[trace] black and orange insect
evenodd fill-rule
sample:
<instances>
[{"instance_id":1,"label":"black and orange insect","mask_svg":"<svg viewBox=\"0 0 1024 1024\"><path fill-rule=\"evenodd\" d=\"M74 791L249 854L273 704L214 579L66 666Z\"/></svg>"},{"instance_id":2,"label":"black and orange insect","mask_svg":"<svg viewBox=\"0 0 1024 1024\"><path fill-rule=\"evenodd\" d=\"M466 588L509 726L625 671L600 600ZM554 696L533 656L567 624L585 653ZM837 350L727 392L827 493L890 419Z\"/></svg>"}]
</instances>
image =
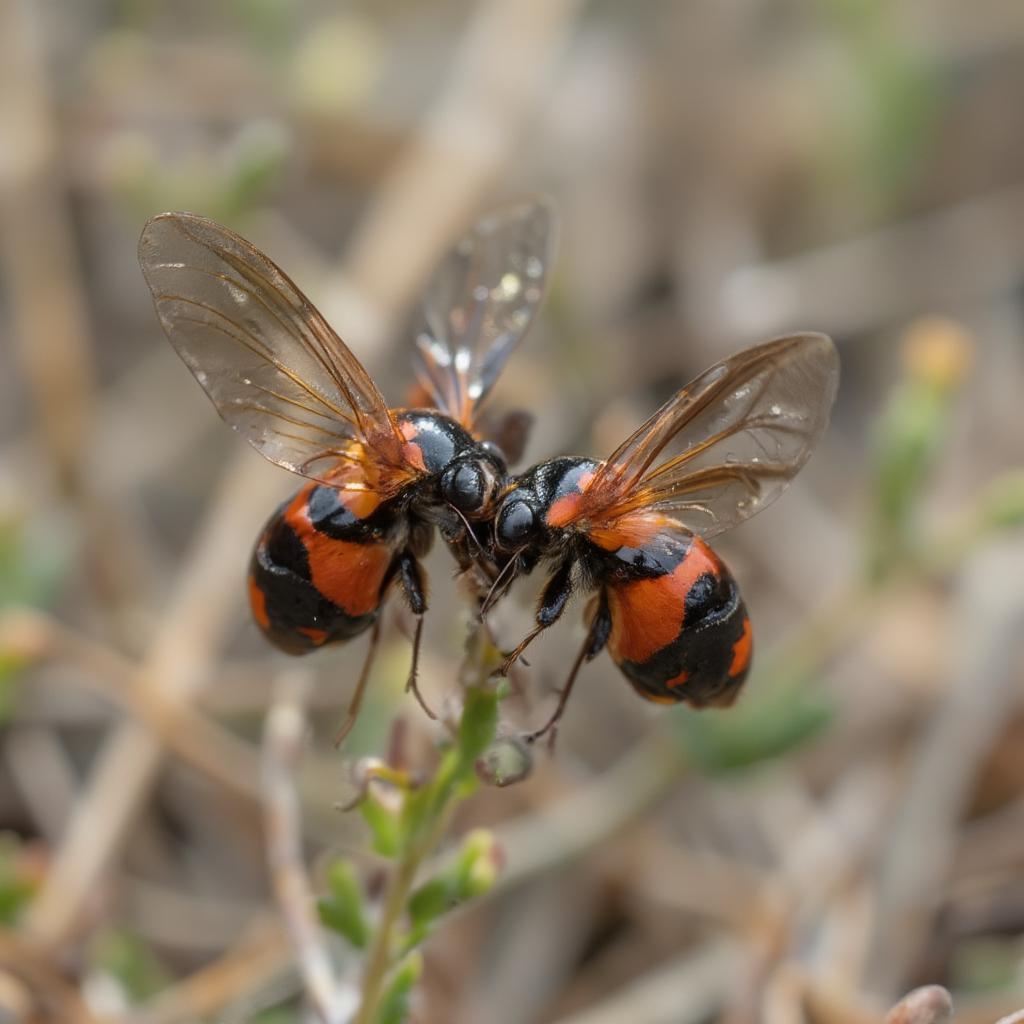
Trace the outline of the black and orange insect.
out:
<instances>
[{"instance_id":1,"label":"black and orange insect","mask_svg":"<svg viewBox=\"0 0 1024 1024\"><path fill-rule=\"evenodd\" d=\"M490 595L502 594L516 575L530 572L541 559L555 565L539 601L535 627L507 658L505 671L537 635L558 620L576 588L598 591L587 610L589 631L549 721L529 738L536 739L556 725L582 664L606 648L640 696L667 705L685 701L696 707L729 705L735 700L752 661L751 623L734 577L705 541L740 523L773 501L808 459L826 427L838 382L838 353L828 336L807 333L781 338L741 352L711 367L672 397L604 462L576 457L549 460L512 479L497 511L494 546L505 562Z\"/></svg>"},{"instance_id":2,"label":"black and orange insect","mask_svg":"<svg viewBox=\"0 0 1024 1024\"><path fill-rule=\"evenodd\" d=\"M441 263L427 287L415 343L416 377L435 408L390 409L366 370L295 284L266 256L235 233L207 219L188 213L163 213L147 222L138 245L140 262L167 337L224 418L267 459L311 481L272 515L255 545L248 584L253 616L268 640L293 655L352 638L373 627L372 643L341 734L353 723L369 673L382 603L393 584L401 588L417 621L409 685L416 693L416 658L428 598L421 564L437 526L463 570L491 568L480 541L488 541L495 503L508 472L502 450L477 436L479 412L509 355L530 326L541 299L553 242L554 213L546 200L531 200L502 207L481 219Z\"/></svg>"}]
</instances>

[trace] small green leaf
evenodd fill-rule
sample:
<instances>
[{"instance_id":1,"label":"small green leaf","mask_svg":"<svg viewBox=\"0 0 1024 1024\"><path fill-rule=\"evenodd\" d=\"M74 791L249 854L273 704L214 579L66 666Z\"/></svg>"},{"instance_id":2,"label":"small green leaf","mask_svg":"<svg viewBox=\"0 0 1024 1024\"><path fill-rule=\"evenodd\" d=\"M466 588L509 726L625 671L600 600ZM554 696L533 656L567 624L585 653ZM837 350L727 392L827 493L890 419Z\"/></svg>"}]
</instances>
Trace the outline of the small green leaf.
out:
<instances>
[{"instance_id":1,"label":"small green leaf","mask_svg":"<svg viewBox=\"0 0 1024 1024\"><path fill-rule=\"evenodd\" d=\"M405 947L411 948L426 937L435 921L464 902L484 894L495 885L502 866L502 854L493 834L484 829L475 829L465 836L454 861L414 891L409 901L408 912L413 927Z\"/></svg>"},{"instance_id":2,"label":"small green leaf","mask_svg":"<svg viewBox=\"0 0 1024 1024\"><path fill-rule=\"evenodd\" d=\"M395 970L382 996L377 1017L377 1024L405 1024L408 1018L411 993L422 973L423 963L421 954L414 952L407 955Z\"/></svg>"},{"instance_id":3,"label":"small green leaf","mask_svg":"<svg viewBox=\"0 0 1024 1024\"><path fill-rule=\"evenodd\" d=\"M370 935L370 928L365 915L361 889L353 867L345 858L333 861L328 871L329 897L318 902L318 910L321 921L328 927L344 937L357 949L366 948Z\"/></svg>"},{"instance_id":4,"label":"small green leaf","mask_svg":"<svg viewBox=\"0 0 1024 1024\"><path fill-rule=\"evenodd\" d=\"M439 786L446 763L451 760L447 754L443 759L433 782L429 785L408 791L404 797L399 823L398 843L400 852L410 849L430 823L439 808L444 805L438 799Z\"/></svg>"},{"instance_id":5,"label":"small green leaf","mask_svg":"<svg viewBox=\"0 0 1024 1024\"><path fill-rule=\"evenodd\" d=\"M417 932L425 928L437 918L457 905L452 878L445 873L431 879L416 889L410 898L408 911L413 927Z\"/></svg>"},{"instance_id":6,"label":"small green leaf","mask_svg":"<svg viewBox=\"0 0 1024 1024\"><path fill-rule=\"evenodd\" d=\"M498 719L498 696L496 687L482 686L469 688L466 693L465 704L460 724L457 744L462 768L472 768L494 740Z\"/></svg>"},{"instance_id":7,"label":"small green leaf","mask_svg":"<svg viewBox=\"0 0 1024 1024\"><path fill-rule=\"evenodd\" d=\"M457 878L457 897L460 901L479 897L491 889L499 877L503 863L503 854L493 834L485 829L474 829L464 838L456 864Z\"/></svg>"},{"instance_id":8,"label":"small green leaf","mask_svg":"<svg viewBox=\"0 0 1024 1024\"><path fill-rule=\"evenodd\" d=\"M359 811L371 830L373 850L383 857L393 858L397 856L401 845L401 830L399 816L374 796L372 792L368 792L359 805Z\"/></svg>"}]
</instances>

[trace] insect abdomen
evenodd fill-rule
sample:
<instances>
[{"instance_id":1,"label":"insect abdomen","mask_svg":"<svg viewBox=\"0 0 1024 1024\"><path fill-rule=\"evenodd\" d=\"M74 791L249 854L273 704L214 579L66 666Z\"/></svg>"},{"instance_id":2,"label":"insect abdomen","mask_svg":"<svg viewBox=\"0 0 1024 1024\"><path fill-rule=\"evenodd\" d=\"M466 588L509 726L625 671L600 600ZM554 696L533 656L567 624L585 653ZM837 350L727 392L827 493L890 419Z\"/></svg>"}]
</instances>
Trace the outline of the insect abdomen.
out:
<instances>
[{"instance_id":1,"label":"insect abdomen","mask_svg":"<svg viewBox=\"0 0 1024 1024\"><path fill-rule=\"evenodd\" d=\"M376 507L365 517L353 513L336 489L313 484L304 488L271 517L256 544L250 565L249 592L253 617L268 639L287 653L300 654L329 643L347 640L365 631L375 620L395 552L395 529L383 529Z\"/></svg>"},{"instance_id":2,"label":"insect abdomen","mask_svg":"<svg viewBox=\"0 0 1024 1024\"><path fill-rule=\"evenodd\" d=\"M734 701L749 669L752 646L750 622L736 582L727 568L701 540L693 538L675 567L659 575L609 585L608 598L612 624L609 646L610 654L641 696L660 703L688 702L696 706L727 706Z\"/></svg>"}]
</instances>

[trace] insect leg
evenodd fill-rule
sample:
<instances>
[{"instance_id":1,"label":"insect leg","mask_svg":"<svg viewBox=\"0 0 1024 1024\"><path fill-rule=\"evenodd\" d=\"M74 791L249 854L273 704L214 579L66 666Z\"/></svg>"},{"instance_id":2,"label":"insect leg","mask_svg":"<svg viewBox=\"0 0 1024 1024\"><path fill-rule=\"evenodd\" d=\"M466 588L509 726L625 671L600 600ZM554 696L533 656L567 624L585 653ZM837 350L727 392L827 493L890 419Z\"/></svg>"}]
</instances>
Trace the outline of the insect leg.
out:
<instances>
[{"instance_id":1,"label":"insect leg","mask_svg":"<svg viewBox=\"0 0 1024 1024\"><path fill-rule=\"evenodd\" d=\"M605 593L602 591L596 613L592 621L586 638L575 659L567 680L559 695L558 703L549 720L538 730L525 736L526 742L533 743L551 730L553 746L555 731L554 730L562 715L579 672L584 662L592 660L601 650L607 641L611 626L611 621Z\"/></svg>"},{"instance_id":2,"label":"insect leg","mask_svg":"<svg viewBox=\"0 0 1024 1024\"><path fill-rule=\"evenodd\" d=\"M555 571L549 579L543 590L536 615L537 626L508 654L501 668L501 674L507 674L511 666L521 655L526 648L538 635L557 621L564 611L573 590L572 574L573 559L566 559Z\"/></svg>"},{"instance_id":3,"label":"insect leg","mask_svg":"<svg viewBox=\"0 0 1024 1024\"><path fill-rule=\"evenodd\" d=\"M424 615L427 608L426 589L421 568L415 556L410 551L404 551L398 558L399 577L411 609L416 619L416 624L413 639L412 661L406 685L406 692L411 691L427 715L432 719L436 719L436 715L426 703L417 685L418 665Z\"/></svg>"},{"instance_id":4,"label":"insect leg","mask_svg":"<svg viewBox=\"0 0 1024 1024\"><path fill-rule=\"evenodd\" d=\"M378 614L374 622L370 637L369 646L366 653L357 684L346 713L346 718L334 738L335 749L339 747L354 725L358 715L378 647L381 631L381 621L382 615Z\"/></svg>"}]
</instances>

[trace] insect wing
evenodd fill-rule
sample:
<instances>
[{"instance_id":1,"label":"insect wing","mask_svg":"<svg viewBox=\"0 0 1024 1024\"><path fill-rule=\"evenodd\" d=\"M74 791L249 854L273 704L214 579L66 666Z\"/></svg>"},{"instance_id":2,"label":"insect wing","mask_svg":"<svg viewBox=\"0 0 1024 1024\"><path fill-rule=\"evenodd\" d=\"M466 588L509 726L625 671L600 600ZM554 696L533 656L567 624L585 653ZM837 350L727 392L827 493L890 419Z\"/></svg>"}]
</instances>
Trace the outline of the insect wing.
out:
<instances>
[{"instance_id":1,"label":"insect wing","mask_svg":"<svg viewBox=\"0 0 1024 1024\"><path fill-rule=\"evenodd\" d=\"M403 439L380 393L360 363L306 297L270 259L238 235L208 219L187 213L166 213L148 220L139 242L139 260L166 335L225 420L269 460L306 477L335 483L351 469L354 455L377 462L383 491L398 484L411 472L402 455Z\"/></svg>"},{"instance_id":2,"label":"insect wing","mask_svg":"<svg viewBox=\"0 0 1024 1024\"><path fill-rule=\"evenodd\" d=\"M822 334L791 335L746 350L711 367L675 395L608 458L589 484L575 518L610 521L640 510L667 514L692 532L708 538L737 525L775 500L810 456L827 426L838 383L839 363L834 343Z\"/></svg>"},{"instance_id":3,"label":"insect wing","mask_svg":"<svg viewBox=\"0 0 1024 1024\"><path fill-rule=\"evenodd\" d=\"M530 326L541 301L553 251L556 226L555 210L549 200L541 198L505 205L484 216L442 261L427 286L422 308L422 319L416 334L415 366L421 383L441 410L470 429L477 411L494 384L507 359Z\"/></svg>"}]
</instances>

